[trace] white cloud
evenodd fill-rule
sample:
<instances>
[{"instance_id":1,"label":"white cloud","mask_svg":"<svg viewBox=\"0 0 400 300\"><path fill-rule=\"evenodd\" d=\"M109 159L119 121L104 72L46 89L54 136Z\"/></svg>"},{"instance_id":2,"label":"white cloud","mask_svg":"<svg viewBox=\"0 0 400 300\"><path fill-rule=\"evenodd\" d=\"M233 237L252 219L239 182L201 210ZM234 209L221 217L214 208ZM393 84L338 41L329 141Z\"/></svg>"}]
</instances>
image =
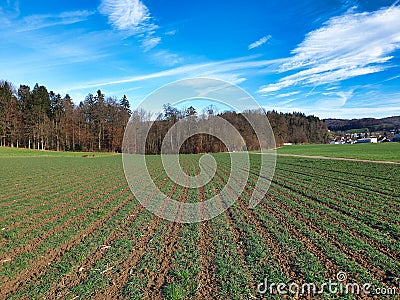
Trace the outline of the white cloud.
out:
<instances>
[{"instance_id":1,"label":"white cloud","mask_svg":"<svg viewBox=\"0 0 400 300\"><path fill-rule=\"evenodd\" d=\"M382 71L384 68L380 66L371 66L369 67L362 67L346 69L346 68L331 70L322 71L321 72L322 68L316 67L301 71L292 75L287 76L280 80L276 83L265 86L260 88L258 92L261 93L265 93L274 92L282 89L300 84L314 85L316 86L329 83L341 81L346 79L358 76L365 75Z\"/></svg>"},{"instance_id":2,"label":"white cloud","mask_svg":"<svg viewBox=\"0 0 400 300\"><path fill-rule=\"evenodd\" d=\"M396 75L396 76L391 77L383 81L384 82L385 82L393 80L400 78L400 75Z\"/></svg>"},{"instance_id":3,"label":"white cloud","mask_svg":"<svg viewBox=\"0 0 400 300\"><path fill-rule=\"evenodd\" d=\"M317 105L319 106L317 107L327 108L340 107L344 106L347 102L352 96L354 91L350 90L352 91L342 92L325 92L321 95L325 97L324 98L318 101Z\"/></svg>"},{"instance_id":4,"label":"white cloud","mask_svg":"<svg viewBox=\"0 0 400 300\"><path fill-rule=\"evenodd\" d=\"M14 1L7 0L6 3L2 3L0 7L0 17L2 22L3 22L9 18L14 18L20 15L19 1L17 0L12 0ZM4 16L5 18L2 17Z\"/></svg>"},{"instance_id":5,"label":"white cloud","mask_svg":"<svg viewBox=\"0 0 400 300\"><path fill-rule=\"evenodd\" d=\"M284 101L283 101L276 104L276 106L282 105L286 105L293 102L297 100L298 99L289 99Z\"/></svg>"},{"instance_id":6,"label":"white cloud","mask_svg":"<svg viewBox=\"0 0 400 300\"><path fill-rule=\"evenodd\" d=\"M148 26L150 19L150 13L147 7L139 0L103 0L99 8L101 13L108 16L109 23L114 27L120 30L133 30L137 31L142 30L144 26Z\"/></svg>"},{"instance_id":7,"label":"white cloud","mask_svg":"<svg viewBox=\"0 0 400 300\"><path fill-rule=\"evenodd\" d=\"M145 52L146 52L157 46L161 41L161 38L159 37L150 37L142 41L142 47L143 47Z\"/></svg>"},{"instance_id":8,"label":"white cloud","mask_svg":"<svg viewBox=\"0 0 400 300\"><path fill-rule=\"evenodd\" d=\"M330 87L326 87L328 88L324 89L328 91L335 90L339 89L339 86L334 86Z\"/></svg>"},{"instance_id":9,"label":"white cloud","mask_svg":"<svg viewBox=\"0 0 400 300\"><path fill-rule=\"evenodd\" d=\"M143 2L139 0L103 0L99 8L100 12L108 17L109 23L116 29L125 31L132 35L136 35L143 38L141 40L141 45L145 52L146 52L157 46L161 41L161 37L158 36L154 36L155 30L159 27L154 23L149 10Z\"/></svg>"},{"instance_id":10,"label":"white cloud","mask_svg":"<svg viewBox=\"0 0 400 300\"><path fill-rule=\"evenodd\" d=\"M171 30L170 30L164 33L166 35L172 36L176 34L177 32L177 30L175 29Z\"/></svg>"},{"instance_id":11,"label":"white cloud","mask_svg":"<svg viewBox=\"0 0 400 300\"><path fill-rule=\"evenodd\" d=\"M261 46L267 42L271 37L271 35L267 35L252 43L248 46L248 50L250 50Z\"/></svg>"},{"instance_id":12,"label":"white cloud","mask_svg":"<svg viewBox=\"0 0 400 300\"><path fill-rule=\"evenodd\" d=\"M106 47L120 42L123 32L117 33L110 31L105 31L87 32L81 29L87 25L83 22L89 19L96 12L92 11L82 10L80 11L67 11L55 14L40 14L18 17L14 17L10 14L3 18L0 11L0 21L2 25L0 29L0 33L4 47L4 57L12 57L13 59L3 59L1 64L3 69L11 77L13 73L15 78L19 78L24 74L23 78L37 78L49 73L51 69L62 65L70 67L71 64L98 60L111 55ZM56 47L61 41L68 41L68 43L63 43L62 47ZM75 26L67 26L65 25L80 23ZM63 28L51 28L55 26L63 26ZM103 43L98 43L100 38ZM16 53L15 49L20 49Z\"/></svg>"},{"instance_id":13,"label":"white cloud","mask_svg":"<svg viewBox=\"0 0 400 300\"><path fill-rule=\"evenodd\" d=\"M21 22L20 27L16 32L23 32L37 30L50 27L61 25L68 25L78 23L87 20L89 16L93 15L95 13L85 10L81 11L72 11L64 12L60 14L56 15L47 14L45 15L31 15L23 18Z\"/></svg>"},{"instance_id":14,"label":"white cloud","mask_svg":"<svg viewBox=\"0 0 400 300\"><path fill-rule=\"evenodd\" d=\"M184 61L184 59L177 54L169 52L170 51L164 50L158 50L160 51L156 51L152 56L153 59L158 63L163 66L167 66L169 67L174 66Z\"/></svg>"},{"instance_id":15,"label":"white cloud","mask_svg":"<svg viewBox=\"0 0 400 300\"><path fill-rule=\"evenodd\" d=\"M283 98L288 97L299 94L301 92L299 91L295 91L293 92L285 93L276 95L277 98Z\"/></svg>"},{"instance_id":16,"label":"white cloud","mask_svg":"<svg viewBox=\"0 0 400 300\"><path fill-rule=\"evenodd\" d=\"M254 60L255 56L250 56L233 59L213 62L194 64L190 64L169 69L153 73L142 75L138 75L123 79L117 79L104 82L94 82L74 87L66 88L62 90L69 91L92 88L98 88L104 86L116 85L125 83L136 82L165 77L177 77L181 78L194 77L211 77L226 80L237 84L246 80L239 71L246 71L265 67L276 64L278 62L282 62L282 60ZM168 54L168 52L164 52L164 54Z\"/></svg>"},{"instance_id":17,"label":"white cloud","mask_svg":"<svg viewBox=\"0 0 400 300\"><path fill-rule=\"evenodd\" d=\"M394 2L391 6L391 8L395 7L396 5L400 3L400 0L398 0Z\"/></svg>"},{"instance_id":18,"label":"white cloud","mask_svg":"<svg viewBox=\"0 0 400 300\"><path fill-rule=\"evenodd\" d=\"M389 55L400 48L400 7L392 7L372 12L357 13L349 12L342 16L332 18L320 28L307 34L304 40L297 48L292 51L293 56L285 63L281 65L279 72L298 71L295 73L281 78L278 82L261 87L258 92L265 93L279 90L294 85L319 85L336 82L359 76L383 71L388 67L387 63L394 57Z\"/></svg>"}]
</instances>

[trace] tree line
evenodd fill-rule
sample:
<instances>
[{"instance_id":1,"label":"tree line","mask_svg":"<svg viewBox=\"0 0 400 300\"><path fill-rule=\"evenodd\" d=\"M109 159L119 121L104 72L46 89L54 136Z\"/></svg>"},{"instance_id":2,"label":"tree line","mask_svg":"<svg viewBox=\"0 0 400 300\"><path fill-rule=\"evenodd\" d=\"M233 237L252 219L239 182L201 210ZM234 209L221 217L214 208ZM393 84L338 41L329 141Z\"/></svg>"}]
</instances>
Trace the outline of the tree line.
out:
<instances>
[{"instance_id":1,"label":"tree line","mask_svg":"<svg viewBox=\"0 0 400 300\"><path fill-rule=\"evenodd\" d=\"M128 99L125 95L119 100L113 97L107 97L99 90L94 94L89 94L77 106L67 93L64 97L51 91L44 86L37 84L32 89L27 85L21 85L16 89L11 82L2 80L0 84L0 146L23 147L33 149L47 149L61 151L121 151L123 138L126 125L129 120L136 122L144 128L150 124L146 138L146 153L153 154L160 153L163 139L170 128L180 120L187 119L190 124L200 124L212 119L213 116L218 116L226 120L238 130L246 143L246 148L250 150L260 149L259 142L256 138L254 131L246 120L246 113L266 115L272 127L277 147L287 142L296 143L326 143L328 139L328 132L325 122L314 116L307 116L301 113L279 113L275 111L251 111L240 113L228 111L219 113L212 105L198 112L192 107L179 109L168 104L164 105L164 109L162 113L156 116L142 110L131 111ZM225 151L229 150L218 138L205 134L197 134L184 142L180 149L181 153L214 152Z\"/></svg>"},{"instance_id":2,"label":"tree line","mask_svg":"<svg viewBox=\"0 0 400 300\"><path fill-rule=\"evenodd\" d=\"M44 86L37 84L32 89L27 85L22 85L17 89L9 82L0 80L0 146L23 147L33 149L48 149L60 151L120 151L125 127L131 115L129 103L126 95L120 100L110 97L106 98L99 89L96 94L89 94L76 106L68 94L63 97L50 91Z\"/></svg>"},{"instance_id":3,"label":"tree line","mask_svg":"<svg viewBox=\"0 0 400 300\"><path fill-rule=\"evenodd\" d=\"M164 140L170 145L169 149L175 149L175 154L179 149L179 153L197 153L252 150L259 150L261 141L264 149L282 145L287 142L294 143L328 143L328 131L325 123L315 116L307 116L302 113L279 113L275 111L251 110L239 113L231 111L217 112L212 105L203 109L199 114L194 107L179 109L166 103L163 112L154 119L151 113L141 110L134 111L131 118L131 124L128 128L133 129L128 134L131 138L125 146L133 153L160 154ZM256 119L261 120L267 116L275 139L275 144L270 140L259 141L254 129L248 120L254 120L259 124L263 124ZM225 120L237 130L244 142L231 136L228 145L215 136L226 136L231 133L228 128L215 121L215 117L219 117ZM217 135L201 133L196 134L185 140L182 145L173 145L180 136L185 136L195 127L199 133L208 129ZM184 124L170 136L166 135L174 125L183 120ZM140 145L145 145L144 150Z\"/></svg>"},{"instance_id":4,"label":"tree line","mask_svg":"<svg viewBox=\"0 0 400 300\"><path fill-rule=\"evenodd\" d=\"M356 129L367 129L372 132L375 131L387 131L391 130L398 131L400 128L400 116L393 116L379 119L373 118L366 118L346 120L347 119L326 119L325 121L329 129L333 131L344 131Z\"/></svg>"}]
</instances>

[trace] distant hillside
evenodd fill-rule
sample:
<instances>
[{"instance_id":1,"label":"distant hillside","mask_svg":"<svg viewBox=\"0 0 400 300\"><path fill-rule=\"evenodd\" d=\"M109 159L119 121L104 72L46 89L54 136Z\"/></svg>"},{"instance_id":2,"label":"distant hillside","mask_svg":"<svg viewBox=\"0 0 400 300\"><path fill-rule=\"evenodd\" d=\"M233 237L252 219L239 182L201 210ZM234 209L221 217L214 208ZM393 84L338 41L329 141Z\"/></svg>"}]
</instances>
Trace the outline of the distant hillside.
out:
<instances>
[{"instance_id":1,"label":"distant hillside","mask_svg":"<svg viewBox=\"0 0 400 300\"><path fill-rule=\"evenodd\" d=\"M367 128L371 131L389 130L394 129L400 128L400 116L391 116L393 117L388 117L380 119L371 118L353 119L350 120L346 119L325 119L326 124L329 130L334 131L344 131L348 130L357 129Z\"/></svg>"}]
</instances>

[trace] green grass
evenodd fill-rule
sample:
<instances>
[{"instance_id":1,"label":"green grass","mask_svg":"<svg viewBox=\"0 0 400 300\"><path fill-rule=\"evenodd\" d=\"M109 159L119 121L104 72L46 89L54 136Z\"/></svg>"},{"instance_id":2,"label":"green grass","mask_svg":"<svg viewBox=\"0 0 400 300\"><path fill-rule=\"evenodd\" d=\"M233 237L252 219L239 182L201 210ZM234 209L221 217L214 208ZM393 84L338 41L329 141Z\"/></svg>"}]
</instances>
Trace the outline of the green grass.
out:
<instances>
[{"instance_id":1,"label":"green grass","mask_svg":"<svg viewBox=\"0 0 400 300\"><path fill-rule=\"evenodd\" d=\"M400 143L379 143L377 144L339 144L335 145L325 144L317 144L297 145L285 146L277 150L277 154L293 154L298 155L321 156L361 159L368 160L376 160L400 162Z\"/></svg>"},{"instance_id":2,"label":"green grass","mask_svg":"<svg viewBox=\"0 0 400 300\"><path fill-rule=\"evenodd\" d=\"M17 157L44 157L42 156L49 157L81 157L86 156L91 158L92 157L105 156L116 155L115 153L99 152L65 152L61 151L41 150L32 149L18 148L4 147L0 147L0 158Z\"/></svg>"}]
</instances>

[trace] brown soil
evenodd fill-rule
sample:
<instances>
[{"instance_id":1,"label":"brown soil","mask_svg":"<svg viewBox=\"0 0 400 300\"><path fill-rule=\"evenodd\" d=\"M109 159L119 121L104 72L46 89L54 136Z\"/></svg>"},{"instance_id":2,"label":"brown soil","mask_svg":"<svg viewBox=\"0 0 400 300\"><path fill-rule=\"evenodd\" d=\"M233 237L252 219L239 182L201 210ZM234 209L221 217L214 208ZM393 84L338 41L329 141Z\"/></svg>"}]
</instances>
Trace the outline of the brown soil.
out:
<instances>
[{"instance_id":1,"label":"brown soil","mask_svg":"<svg viewBox=\"0 0 400 300\"><path fill-rule=\"evenodd\" d=\"M198 246L199 258L199 271L197 279L199 283L197 293L198 291L198 299L212 299L217 294L218 288L218 280L216 275L216 271L214 261L216 252L213 240L214 239L213 235L210 221L204 221L199 224L199 242ZM199 202L207 201L204 190L204 187L201 183L201 187L198 190L198 197ZM206 215L209 213L207 212L200 211L199 214L202 215Z\"/></svg>"},{"instance_id":2,"label":"brown soil","mask_svg":"<svg viewBox=\"0 0 400 300\"><path fill-rule=\"evenodd\" d=\"M170 224L168 230L168 234L165 235L166 239L163 248L159 254L157 265L159 266L156 273L151 273L146 274L147 280L148 278L148 283L144 292L145 299L162 299L161 288L165 282L168 272L171 267L171 262L173 255L177 249L179 237L179 232L182 226L182 223L175 222ZM186 202L188 193L188 188L184 187L182 191L180 198L180 202ZM183 212L183 208L180 208L177 217L179 219Z\"/></svg>"}]
</instances>

